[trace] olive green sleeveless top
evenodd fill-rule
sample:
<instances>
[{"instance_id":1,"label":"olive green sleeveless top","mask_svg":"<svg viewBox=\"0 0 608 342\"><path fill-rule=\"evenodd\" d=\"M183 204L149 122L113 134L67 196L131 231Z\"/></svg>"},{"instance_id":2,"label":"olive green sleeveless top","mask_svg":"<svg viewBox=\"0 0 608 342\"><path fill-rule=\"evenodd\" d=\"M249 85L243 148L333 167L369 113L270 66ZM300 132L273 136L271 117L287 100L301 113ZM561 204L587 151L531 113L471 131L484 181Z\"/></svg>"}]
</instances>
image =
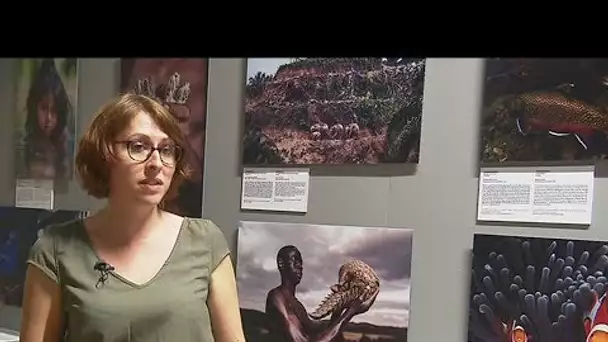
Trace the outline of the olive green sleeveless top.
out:
<instances>
[{"instance_id":1,"label":"olive green sleeveless top","mask_svg":"<svg viewBox=\"0 0 608 342\"><path fill-rule=\"evenodd\" d=\"M203 219L185 218L170 256L155 277L143 285L135 284L113 272L105 273L94 269L95 264L100 261L93 249L81 219L49 227L36 242L31 249L28 263L40 269L61 286L63 310L66 324L66 342L213 342L213 338L207 301L211 271L230 253L223 234L213 222Z\"/></svg>"}]
</instances>

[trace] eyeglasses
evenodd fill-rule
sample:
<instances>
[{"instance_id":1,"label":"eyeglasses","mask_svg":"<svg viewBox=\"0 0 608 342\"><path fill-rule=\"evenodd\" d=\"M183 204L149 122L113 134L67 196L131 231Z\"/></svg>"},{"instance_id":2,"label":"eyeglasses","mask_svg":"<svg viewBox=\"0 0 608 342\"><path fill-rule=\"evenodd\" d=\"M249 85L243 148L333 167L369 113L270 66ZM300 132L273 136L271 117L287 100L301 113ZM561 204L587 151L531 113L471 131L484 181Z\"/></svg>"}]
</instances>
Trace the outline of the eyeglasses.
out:
<instances>
[{"instance_id":1,"label":"eyeglasses","mask_svg":"<svg viewBox=\"0 0 608 342\"><path fill-rule=\"evenodd\" d=\"M123 144L126 146L129 157L136 162L144 162L149 159L154 151L158 151L162 163L167 166L175 166L181 158L183 154L182 150L180 147L173 144L163 144L155 148L152 144L138 140L128 140L126 141L117 141L117 143Z\"/></svg>"}]
</instances>

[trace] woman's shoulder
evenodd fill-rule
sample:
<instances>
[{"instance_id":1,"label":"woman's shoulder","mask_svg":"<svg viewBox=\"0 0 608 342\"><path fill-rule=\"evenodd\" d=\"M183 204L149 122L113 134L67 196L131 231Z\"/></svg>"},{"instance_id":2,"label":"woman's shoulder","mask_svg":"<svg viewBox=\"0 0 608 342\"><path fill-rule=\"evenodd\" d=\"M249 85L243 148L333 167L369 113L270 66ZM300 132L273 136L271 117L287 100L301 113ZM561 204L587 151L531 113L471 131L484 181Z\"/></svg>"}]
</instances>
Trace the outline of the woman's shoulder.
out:
<instances>
[{"instance_id":1,"label":"woman's shoulder","mask_svg":"<svg viewBox=\"0 0 608 342\"><path fill-rule=\"evenodd\" d=\"M187 229L193 233L198 234L207 234L212 233L216 230L219 230L219 228L212 220L203 218L183 217L183 223Z\"/></svg>"},{"instance_id":2,"label":"woman's shoulder","mask_svg":"<svg viewBox=\"0 0 608 342\"><path fill-rule=\"evenodd\" d=\"M79 232L84 229L82 224L83 220L82 218L77 218L69 220L59 223L54 223L44 227L42 227L42 231L39 238L51 239L55 240L60 239L70 239L76 236L80 235Z\"/></svg>"},{"instance_id":3,"label":"woman's shoulder","mask_svg":"<svg viewBox=\"0 0 608 342\"><path fill-rule=\"evenodd\" d=\"M188 239L200 250L207 250L211 252L211 263L213 268L227 255L231 253L224 233L213 220L209 219L201 218L184 217L183 226L188 235Z\"/></svg>"},{"instance_id":4,"label":"woman's shoulder","mask_svg":"<svg viewBox=\"0 0 608 342\"><path fill-rule=\"evenodd\" d=\"M71 242L77 239L82 240L80 232L82 219L74 219L62 223L52 224L40 229L38 239L34 243L30 249L27 263L33 264L39 268L55 281L59 282L60 277L59 272L59 268L62 258L70 248L75 245ZM73 253L67 253L69 256Z\"/></svg>"},{"instance_id":5,"label":"woman's shoulder","mask_svg":"<svg viewBox=\"0 0 608 342\"><path fill-rule=\"evenodd\" d=\"M33 250L40 250L44 251L52 249L56 252L59 246L65 246L67 242L76 238L81 239L82 234L80 234L82 229L82 219L74 219L59 223L55 223L41 228L38 232L38 240L34 243Z\"/></svg>"},{"instance_id":6,"label":"woman's shoulder","mask_svg":"<svg viewBox=\"0 0 608 342\"><path fill-rule=\"evenodd\" d=\"M224 236L222 231L212 220L203 218L184 217L183 222L184 228L190 237L196 239L203 241L210 242L220 237L223 238Z\"/></svg>"}]
</instances>

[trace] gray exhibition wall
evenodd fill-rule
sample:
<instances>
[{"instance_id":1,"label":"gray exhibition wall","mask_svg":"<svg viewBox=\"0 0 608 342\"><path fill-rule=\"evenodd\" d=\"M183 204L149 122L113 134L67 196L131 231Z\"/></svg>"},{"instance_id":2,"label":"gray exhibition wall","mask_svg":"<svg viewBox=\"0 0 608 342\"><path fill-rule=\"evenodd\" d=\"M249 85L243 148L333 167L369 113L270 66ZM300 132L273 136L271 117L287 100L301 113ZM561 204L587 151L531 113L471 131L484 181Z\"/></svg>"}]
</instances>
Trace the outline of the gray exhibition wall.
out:
<instances>
[{"instance_id":1,"label":"gray exhibition wall","mask_svg":"<svg viewBox=\"0 0 608 342\"><path fill-rule=\"evenodd\" d=\"M240 213L240 152L245 74L245 61L241 59L211 59L209 74L208 113L203 216L214 220L223 230L236 253L236 230L239 220L298 222L347 225L404 227L414 229L411 301L408 340L414 342L431 341L466 342L467 318L467 303L470 273L469 255L474 232L561 237L574 237L608 240L608 231L603 230L608 216L598 210L608 193L605 179L597 179L593 223L589 230L517 227L478 226L475 221L477 185L478 118L482 87L481 83L483 63L481 59L428 59L426 72L420 162L417 168L399 165L337 166L312 167L309 210L306 215ZM96 109L117 91L119 59L84 59L80 65L79 107L78 128L81 133ZM14 181L12 174L12 60L1 60L0 65L0 109L4 113L0 127L0 153L5 161L5 167L0 170L0 205L14 205ZM73 182L65 194L56 194L56 208L75 210L92 210L104 203L89 198ZM19 310L8 309L0 311L0 326L18 329Z\"/></svg>"}]
</instances>

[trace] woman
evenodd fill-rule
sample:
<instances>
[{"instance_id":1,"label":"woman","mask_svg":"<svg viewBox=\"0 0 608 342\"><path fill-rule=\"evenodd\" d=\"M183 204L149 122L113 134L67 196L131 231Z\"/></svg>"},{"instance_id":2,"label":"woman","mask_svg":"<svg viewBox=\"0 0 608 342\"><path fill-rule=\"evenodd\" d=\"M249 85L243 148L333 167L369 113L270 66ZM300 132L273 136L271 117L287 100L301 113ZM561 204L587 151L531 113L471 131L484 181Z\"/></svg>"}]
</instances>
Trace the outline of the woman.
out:
<instances>
[{"instance_id":1,"label":"woman","mask_svg":"<svg viewBox=\"0 0 608 342\"><path fill-rule=\"evenodd\" d=\"M82 342L111 341L139 342L156 341L202 342L207 341L229 342L244 341L233 269L226 241L218 227L208 220L181 217L162 210L163 202L175 195L175 190L188 174L182 152L186 143L177 123L170 113L156 101L141 95L125 94L111 101L101 109L80 141L76 161L76 168L88 193L98 198L107 198L107 206L87 218L49 227L31 249L24 291L21 342L60 341L65 334L65 340Z\"/></svg>"}]
</instances>

